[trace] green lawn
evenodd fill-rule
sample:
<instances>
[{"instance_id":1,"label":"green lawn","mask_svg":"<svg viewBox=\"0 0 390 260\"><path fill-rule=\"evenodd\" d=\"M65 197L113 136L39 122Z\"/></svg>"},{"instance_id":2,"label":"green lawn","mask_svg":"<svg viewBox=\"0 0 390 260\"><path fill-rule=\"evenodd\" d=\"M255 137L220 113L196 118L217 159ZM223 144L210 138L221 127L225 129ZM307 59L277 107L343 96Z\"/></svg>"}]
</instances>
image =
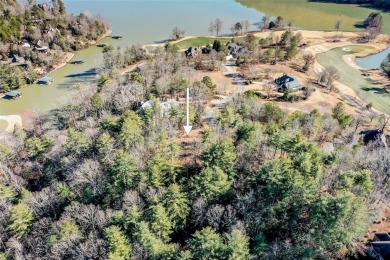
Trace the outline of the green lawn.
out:
<instances>
[{"instance_id":1,"label":"green lawn","mask_svg":"<svg viewBox=\"0 0 390 260\"><path fill-rule=\"evenodd\" d=\"M222 44L225 44L231 41L232 38L224 38L206 37L194 37L196 38L192 38L181 41L180 42L176 44L180 49L187 49L190 47L198 47L205 46L209 44L213 44L214 40L218 39L219 40L220 40Z\"/></svg>"},{"instance_id":2,"label":"green lawn","mask_svg":"<svg viewBox=\"0 0 390 260\"><path fill-rule=\"evenodd\" d=\"M252 8L271 16L282 16L285 21L291 20L296 27L312 30L334 30L334 26L337 20L342 20L341 30L348 31L355 31L362 30L354 26L363 20L372 12L378 12L378 10L359 6L360 5L350 4L324 3L307 0L237 0L235 1L247 7ZM390 14L389 12L383 13L384 23L384 32L390 34Z\"/></svg>"},{"instance_id":3,"label":"green lawn","mask_svg":"<svg viewBox=\"0 0 390 260\"><path fill-rule=\"evenodd\" d=\"M383 112L388 112L390 109L390 93L384 90L382 86L374 84L369 77L363 76L359 70L352 67L345 62L342 55L350 54L352 52L345 51L341 48L336 48L323 53L317 54L317 59L320 64L324 66L335 66L339 70L340 76L340 82L346 85L351 88L356 92L359 97L367 103L372 103L373 107ZM367 46L360 46L355 45L351 46L345 46L353 52L359 52L365 49L373 47Z\"/></svg>"}]
</instances>

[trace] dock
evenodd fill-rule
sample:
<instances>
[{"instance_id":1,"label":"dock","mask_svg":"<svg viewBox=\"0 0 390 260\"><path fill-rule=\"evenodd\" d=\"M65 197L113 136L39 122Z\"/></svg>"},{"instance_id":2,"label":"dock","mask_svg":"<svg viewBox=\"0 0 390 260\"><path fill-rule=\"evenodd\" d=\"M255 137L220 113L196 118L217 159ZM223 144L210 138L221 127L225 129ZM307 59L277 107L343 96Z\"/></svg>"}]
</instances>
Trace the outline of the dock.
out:
<instances>
[{"instance_id":1,"label":"dock","mask_svg":"<svg viewBox=\"0 0 390 260\"><path fill-rule=\"evenodd\" d=\"M49 85L55 81L51 78L49 77L44 77L40 79L39 80L37 83L37 84L42 85Z\"/></svg>"},{"instance_id":2,"label":"dock","mask_svg":"<svg viewBox=\"0 0 390 260\"><path fill-rule=\"evenodd\" d=\"M75 64L73 65L82 64L84 63L84 60L76 60L71 62L69 63L71 64Z\"/></svg>"},{"instance_id":3,"label":"dock","mask_svg":"<svg viewBox=\"0 0 390 260\"><path fill-rule=\"evenodd\" d=\"M7 92L3 98L6 99L15 99L21 97L21 93L17 91L9 91L11 92Z\"/></svg>"}]
</instances>

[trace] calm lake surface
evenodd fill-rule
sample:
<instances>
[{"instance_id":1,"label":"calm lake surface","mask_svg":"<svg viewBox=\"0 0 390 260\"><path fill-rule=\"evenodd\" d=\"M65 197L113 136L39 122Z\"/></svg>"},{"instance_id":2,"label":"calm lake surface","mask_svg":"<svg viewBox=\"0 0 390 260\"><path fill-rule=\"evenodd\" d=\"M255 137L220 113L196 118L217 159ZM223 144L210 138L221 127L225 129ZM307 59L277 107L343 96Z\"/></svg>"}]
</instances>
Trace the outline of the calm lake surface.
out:
<instances>
[{"instance_id":1,"label":"calm lake surface","mask_svg":"<svg viewBox=\"0 0 390 260\"><path fill-rule=\"evenodd\" d=\"M389 53L390 55L390 45L387 49L377 54L362 58L356 58L355 61L360 67L368 69L380 69L380 66L382 62L387 56Z\"/></svg>"},{"instance_id":2,"label":"calm lake surface","mask_svg":"<svg viewBox=\"0 0 390 260\"><path fill-rule=\"evenodd\" d=\"M94 0L64 0L68 12L77 14L81 12L101 15L111 22L113 34L121 34L125 37L121 40L114 40L110 38L106 38L101 41L117 46L124 46L132 44L148 44L167 39L171 33L172 27L177 26L186 31L186 35L209 35L208 28L210 21L219 18L224 21L223 33L229 33L229 27L237 21L248 20L253 24L251 29L255 29L265 12L271 16L280 15L287 20L292 20L295 26L310 29L332 30L337 19L341 18L343 22L341 30L357 30L353 24L365 18L374 9L364 8L353 5L327 4L305 0ZM96 80L95 68L101 64L102 58L101 49L94 46L87 49L75 52L73 60L82 59L86 62L80 65L67 65L49 75L54 79L54 84L47 86L30 85L20 90L23 96L16 100L8 100L0 99L0 114L5 115L15 113L22 110L30 109L40 112L46 112L56 107L58 100L74 92L78 82L85 85ZM386 13L384 18L386 31L390 25L390 14Z\"/></svg>"}]
</instances>

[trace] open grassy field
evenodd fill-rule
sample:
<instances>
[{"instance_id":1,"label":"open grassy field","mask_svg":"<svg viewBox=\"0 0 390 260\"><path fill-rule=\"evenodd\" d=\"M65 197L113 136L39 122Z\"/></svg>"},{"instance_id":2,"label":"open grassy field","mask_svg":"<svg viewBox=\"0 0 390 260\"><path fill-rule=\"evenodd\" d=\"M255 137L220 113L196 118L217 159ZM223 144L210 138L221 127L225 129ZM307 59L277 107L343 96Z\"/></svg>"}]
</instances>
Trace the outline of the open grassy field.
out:
<instances>
[{"instance_id":1,"label":"open grassy field","mask_svg":"<svg viewBox=\"0 0 390 260\"><path fill-rule=\"evenodd\" d=\"M194 37L196 38L192 38L186 39L177 43L176 45L181 49L187 49L190 47L196 47L205 46L209 44L213 45L214 40L218 39L219 40L220 40L222 44L225 44L231 41L231 38L224 38L206 37Z\"/></svg>"},{"instance_id":2,"label":"open grassy field","mask_svg":"<svg viewBox=\"0 0 390 260\"><path fill-rule=\"evenodd\" d=\"M227 44L227 43L232 41L232 37L192 37L194 38L189 38L181 41L175 44L181 49L187 49L190 47L198 47L205 46L209 44L211 44L212 45L215 40L219 40L222 44ZM237 36L233 38L235 42L238 43L243 40L244 36ZM261 38L260 37L256 37L257 41Z\"/></svg>"},{"instance_id":3,"label":"open grassy field","mask_svg":"<svg viewBox=\"0 0 390 260\"><path fill-rule=\"evenodd\" d=\"M372 12L378 12L378 10L372 8L362 7L358 5L350 4L324 3L307 0L237 0L235 1L247 7L252 8L271 16L282 16L286 22L287 21L292 20L295 27L297 27L312 30L334 30L334 26L337 20L342 20L341 30L346 31L355 31L362 30L354 26L363 20ZM384 32L390 35L390 14L389 12L383 13L384 21Z\"/></svg>"},{"instance_id":4,"label":"open grassy field","mask_svg":"<svg viewBox=\"0 0 390 260\"><path fill-rule=\"evenodd\" d=\"M390 112L390 93L381 86L374 83L369 77L363 76L361 72L357 69L352 67L348 64L347 64L343 58L343 55L345 55L363 51L363 50L369 48L373 48L368 46L359 46L353 45L351 46L347 46L343 48L341 47L332 49L326 52L320 53L316 56L319 63L324 66L335 66L339 70L340 76L339 80L342 84L346 85L351 88L356 92L359 97L367 103L372 103L374 108L384 112ZM344 51L346 47L351 51Z\"/></svg>"}]
</instances>

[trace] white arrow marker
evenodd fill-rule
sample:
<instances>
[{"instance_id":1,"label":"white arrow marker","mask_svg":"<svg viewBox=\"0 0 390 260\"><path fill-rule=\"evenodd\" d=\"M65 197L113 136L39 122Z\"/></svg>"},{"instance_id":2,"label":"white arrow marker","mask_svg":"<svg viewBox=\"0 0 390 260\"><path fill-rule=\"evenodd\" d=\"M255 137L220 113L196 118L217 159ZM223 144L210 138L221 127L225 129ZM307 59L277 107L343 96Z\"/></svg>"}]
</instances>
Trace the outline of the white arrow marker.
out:
<instances>
[{"instance_id":1,"label":"white arrow marker","mask_svg":"<svg viewBox=\"0 0 390 260\"><path fill-rule=\"evenodd\" d=\"M187 88L187 120L186 124L187 122L186 126L184 126L185 131L188 136L191 130L192 130L192 126L189 125L189 118L190 114L189 105L189 88Z\"/></svg>"}]
</instances>

